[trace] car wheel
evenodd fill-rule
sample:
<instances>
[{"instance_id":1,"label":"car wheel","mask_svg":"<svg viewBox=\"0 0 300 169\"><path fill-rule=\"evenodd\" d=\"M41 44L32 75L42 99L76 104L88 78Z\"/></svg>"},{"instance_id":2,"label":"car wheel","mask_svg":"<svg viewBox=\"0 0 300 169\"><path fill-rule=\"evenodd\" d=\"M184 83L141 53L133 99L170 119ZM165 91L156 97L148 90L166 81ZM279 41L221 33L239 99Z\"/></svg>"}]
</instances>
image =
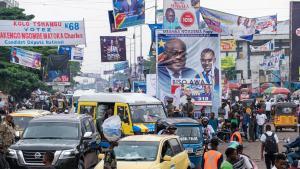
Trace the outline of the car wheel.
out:
<instances>
[{"instance_id":1,"label":"car wheel","mask_svg":"<svg viewBox=\"0 0 300 169\"><path fill-rule=\"evenodd\" d=\"M85 169L84 162L81 158L78 163L78 167L76 168L81 169Z\"/></svg>"}]
</instances>

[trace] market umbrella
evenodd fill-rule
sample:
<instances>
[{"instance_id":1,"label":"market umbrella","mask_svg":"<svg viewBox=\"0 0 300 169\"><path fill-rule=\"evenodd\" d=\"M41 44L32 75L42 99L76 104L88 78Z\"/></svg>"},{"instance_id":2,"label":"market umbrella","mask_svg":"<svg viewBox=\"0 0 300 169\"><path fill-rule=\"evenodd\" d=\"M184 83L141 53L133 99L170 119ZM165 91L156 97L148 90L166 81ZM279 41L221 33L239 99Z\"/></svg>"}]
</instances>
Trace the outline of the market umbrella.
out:
<instances>
[{"instance_id":1,"label":"market umbrella","mask_svg":"<svg viewBox=\"0 0 300 169\"><path fill-rule=\"evenodd\" d=\"M290 90L286 88L276 87L271 87L267 88L264 92L264 94L289 94L290 92Z\"/></svg>"},{"instance_id":2,"label":"market umbrella","mask_svg":"<svg viewBox=\"0 0 300 169\"><path fill-rule=\"evenodd\" d=\"M238 83L228 83L228 88L231 89L236 89L240 88L241 85Z\"/></svg>"},{"instance_id":3,"label":"market umbrella","mask_svg":"<svg viewBox=\"0 0 300 169\"><path fill-rule=\"evenodd\" d=\"M261 85L261 88L266 89L270 87L276 87L276 85L272 83L265 83Z\"/></svg>"}]
</instances>

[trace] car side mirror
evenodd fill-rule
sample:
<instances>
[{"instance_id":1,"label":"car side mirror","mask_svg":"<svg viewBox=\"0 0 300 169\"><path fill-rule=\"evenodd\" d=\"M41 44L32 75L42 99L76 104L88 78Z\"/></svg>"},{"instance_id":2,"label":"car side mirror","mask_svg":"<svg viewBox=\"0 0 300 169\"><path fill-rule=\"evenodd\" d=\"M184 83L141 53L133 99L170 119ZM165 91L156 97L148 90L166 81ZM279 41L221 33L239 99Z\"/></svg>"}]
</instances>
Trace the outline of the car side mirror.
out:
<instances>
[{"instance_id":1,"label":"car side mirror","mask_svg":"<svg viewBox=\"0 0 300 169\"><path fill-rule=\"evenodd\" d=\"M83 135L83 139L87 140L85 139L91 139L92 135L92 132L85 132L84 137Z\"/></svg>"},{"instance_id":2,"label":"car side mirror","mask_svg":"<svg viewBox=\"0 0 300 169\"><path fill-rule=\"evenodd\" d=\"M99 154L98 157L99 161L100 160L104 159L104 154Z\"/></svg>"},{"instance_id":3,"label":"car side mirror","mask_svg":"<svg viewBox=\"0 0 300 169\"><path fill-rule=\"evenodd\" d=\"M171 157L167 155L166 154L163 158L163 161L171 161Z\"/></svg>"}]
</instances>

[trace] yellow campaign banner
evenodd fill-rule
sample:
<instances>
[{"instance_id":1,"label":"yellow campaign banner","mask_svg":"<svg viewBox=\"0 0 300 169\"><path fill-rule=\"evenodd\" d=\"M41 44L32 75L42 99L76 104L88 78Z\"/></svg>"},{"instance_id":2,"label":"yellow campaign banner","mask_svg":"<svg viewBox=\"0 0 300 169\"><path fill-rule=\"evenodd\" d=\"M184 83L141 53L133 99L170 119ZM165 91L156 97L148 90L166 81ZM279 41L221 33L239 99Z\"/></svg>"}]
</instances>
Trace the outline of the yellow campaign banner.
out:
<instances>
[{"instance_id":1,"label":"yellow campaign banner","mask_svg":"<svg viewBox=\"0 0 300 169\"><path fill-rule=\"evenodd\" d=\"M221 51L235 51L237 46L236 45L236 41L234 40L221 40Z\"/></svg>"}]
</instances>

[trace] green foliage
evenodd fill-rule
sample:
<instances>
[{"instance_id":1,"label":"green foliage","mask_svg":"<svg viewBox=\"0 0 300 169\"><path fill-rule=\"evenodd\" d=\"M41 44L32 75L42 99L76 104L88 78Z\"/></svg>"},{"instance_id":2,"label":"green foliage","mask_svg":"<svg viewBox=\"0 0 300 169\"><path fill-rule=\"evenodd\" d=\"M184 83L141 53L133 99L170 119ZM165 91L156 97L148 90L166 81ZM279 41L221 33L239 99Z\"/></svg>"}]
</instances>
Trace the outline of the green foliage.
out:
<instances>
[{"instance_id":1,"label":"green foliage","mask_svg":"<svg viewBox=\"0 0 300 169\"><path fill-rule=\"evenodd\" d=\"M144 64L145 68L145 70L150 70L146 73L152 74L155 74L156 72L156 57L150 57L149 60L145 60Z\"/></svg>"},{"instance_id":2,"label":"green foliage","mask_svg":"<svg viewBox=\"0 0 300 169\"><path fill-rule=\"evenodd\" d=\"M12 8L0 8L0 20L31 20L36 16L32 15L27 15L23 13L26 10L19 8L16 7Z\"/></svg>"}]
</instances>

